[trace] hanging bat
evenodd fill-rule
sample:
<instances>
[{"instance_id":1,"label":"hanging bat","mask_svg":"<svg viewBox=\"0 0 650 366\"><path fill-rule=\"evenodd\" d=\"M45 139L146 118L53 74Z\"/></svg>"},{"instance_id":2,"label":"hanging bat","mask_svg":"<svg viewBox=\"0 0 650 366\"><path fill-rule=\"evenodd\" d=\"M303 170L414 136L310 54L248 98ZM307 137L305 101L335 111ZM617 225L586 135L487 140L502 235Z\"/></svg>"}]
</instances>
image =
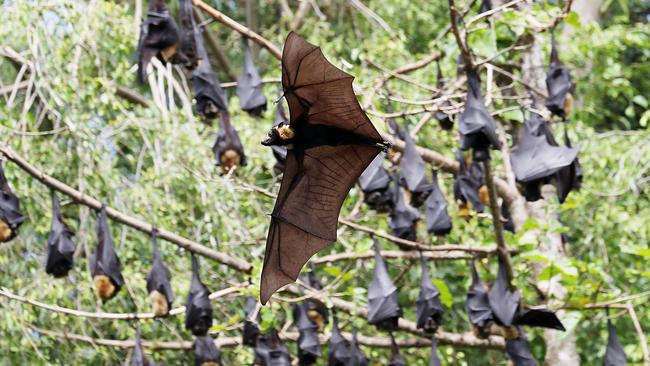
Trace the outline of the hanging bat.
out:
<instances>
[{"instance_id":1,"label":"hanging bat","mask_svg":"<svg viewBox=\"0 0 650 366\"><path fill-rule=\"evenodd\" d=\"M472 285L468 291L466 301L466 307L471 324L472 323L474 335L481 338L487 338L490 334L490 329L494 319L494 316L488 298L488 292L480 278L476 269L476 257L471 262Z\"/></svg>"},{"instance_id":2,"label":"hanging bat","mask_svg":"<svg viewBox=\"0 0 650 366\"><path fill-rule=\"evenodd\" d=\"M470 160L469 165L462 151L458 151L456 159L459 163L459 171L455 178L454 185L454 193L455 199L459 204L459 215L464 218L469 218L471 209L477 212L482 212L486 208L483 200L481 196L481 190L484 186L483 181L483 170L481 166Z\"/></svg>"},{"instance_id":3,"label":"hanging bat","mask_svg":"<svg viewBox=\"0 0 650 366\"><path fill-rule=\"evenodd\" d=\"M352 359L351 366L368 366L369 363L367 358L364 354L359 347L357 338L357 334L356 329L352 329L352 339L350 345L350 350L352 354Z\"/></svg>"},{"instance_id":4,"label":"hanging bat","mask_svg":"<svg viewBox=\"0 0 650 366\"><path fill-rule=\"evenodd\" d=\"M260 317L259 312L257 306L257 301L254 297L248 296L246 304L246 315L243 328L242 337L242 344L251 347L255 347L260 333L259 323Z\"/></svg>"},{"instance_id":5,"label":"hanging bat","mask_svg":"<svg viewBox=\"0 0 650 366\"><path fill-rule=\"evenodd\" d=\"M185 60L185 67L190 70L194 70L198 64L199 60L196 43L196 37L195 33L199 33L194 17L191 0L179 0L180 37L180 47L179 51L183 56Z\"/></svg>"},{"instance_id":6,"label":"hanging bat","mask_svg":"<svg viewBox=\"0 0 650 366\"><path fill-rule=\"evenodd\" d=\"M360 175L379 152L386 149L387 145L362 110L351 87L353 77L329 63L319 48L307 42L292 31L285 42L282 60L282 83L290 114L289 124L273 128L268 137L262 144L266 146L283 145L288 148L286 165L280 190L271 217L261 278L261 300L264 305L277 289L296 280L302 267L310 257L335 241L338 218L342 204L349 191Z\"/></svg>"},{"instance_id":7,"label":"hanging bat","mask_svg":"<svg viewBox=\"0 0 650 366\"><path fill-rule=\"evenodd\" d=\"M234 168L247 165L247 161L243 146L240 140L239 135L235 128L231 125L229 112L222 109L219 113L219 129L215 143L212 148L217 161L217 165L221 167L223 173L226 174Z\"/></svg>"},{"instance_id":8,"label":"hanging bat","mask_svg":"<svg viewBox=\"0 0 650 366\"><path fill-rule=\"evenodd\" d=\"M415 241L417 232L416 228L417 222L420 217L419 211L408 203L405 198L397 178L393 176L393 194L394 206L390 214L389 227L393 235L406 240ZM410 250L410 247L403 246L402 249L406 250Z\"/></svg>"},{"instance_id":9,"label":"hanging bat","mask_svg":"<svg viewBox=\"0 0 650 366\"><path fill-rule=\"evenodd\" d=\"M401 355L399 352L399 349L395 340L393 333L391 331L390 335L391 339L391 352L390 359L388 365L389 366L405 366L407 365L406 361Z\"/></svg>"},{"instance_id":10,"label":"hanging bat","mask_svg":"<svg viewBox=\"0 0 650 366\"><path fill-rule=\"evenodd\" d=\"M448 235L452 228L451 216L450 218L447 208L448 206L447 202L438 184L437 172L432 169L432 191L427 199L425 203L425 215L428 231L430 233L437 235Z\"/></svg>"},{"instance_id":11,"label":"hanging bat","mask_svg":"<svg viewBox=\"0 0 650 366\"><path fill-rule=\"evenodd\" d=\"M319 339L317 334L318 326L310 320L307 314L308 309L305 303L294 305L293 312L294 322L299 331L299 335L297 347L298 351L299 364L305 366L314 364L321 355Z\"/></svg>"},{"instance_id":12,"label":"hanging bat","mask_svg":"<svg viewBox=\"0 0 650 366\"><path fill-rule=\"evenodd\" d=\"M212 69L207 53L204 47L203 38L200 32L195 32L195 42L198 55L200 61L198 65L191 74L191 80L193 87L194 98L196 102L197 111L206 119L210 121L218 116L219 111L228 112L228 105L225 93Z\"/></svg>"},{"instance_id":13,"label":"hanging bat","mask_svg":"<svg viewBox=\"0 0 650 366\"><path fill-rule=\"evenodd\" d=\"M393 194L391 187L391 178L383 165L385 157L385 153L379 153L360 176L358 180L360 188L364 194L364 201L370 208L380 212L388 212L394 207Z\"/></svg>"},{"instance_id":14,"label":"hanging bat","mask_svg":"<svg viewBox=\"0 0 650 366\"><path fill-rule=\"evenodd\" d=\"M134 350L131 360L131 366L155 366L155 363L148 358L145 354L142 345L141 336L141 332L138 327L136 330L136 338Z\"/></svg>"},{"instance_id":15,"label":"hanging bat","mask_svg":"<svg viewBox=\"0 0 650 366\"><path fill-rule=\"evenodd\" d=\"M265 334L260 335L257 346L255 349L255 364L262 366L291 366L291 358L286 348L281 341L275 329L271 329Z\"/></svg>"},{"instance_id":16,"label":"hanging bat","mask_svg":"<svg viewBox=\"0 0 650 366\"><path fill-rule=\"evenodd\" d=\"M318 326L318 330L322 331L327 323L328 325L329 312L325 304L315 299L309 299L305 301L307 308L307 314L310 320ZM310 271L306 275L305 283L312 288L318 290L322 290L323 287L321 281L316 276L315 267L312 262L309 262Z\"/></svg>"},{"instance_id":17,"label":"hanging bat","mask_svg":"<svg viewBox=\"0 0 650 366\"><path fill-rule=\"evenodd\" d=\"M141 23L140 30L140 38L138 46L138 69L137 78L140 83L144 83L144 78L148 65L153 57L157 57L163 62L172 61L173 56L177 54L177 45L179 41L178 29L176 24L167 7L165 0L150 0L146 19Z\"/></svg>"},{"instance_id":18,"label":"hanging bat","mask_svg":"<svg viewBox=\"0 0 650 366\"><path fill-rule=\"evenodd\" d=\"M54 190L51 191L52 213L52 222L50 231L47 242L47 249L46 272L56 278L65 277L72 268L74 264L73 257L75 250L75 245L72 238L75 234L64 221L59 201Z\"/></svg>"},{"instance_id":19,"label":"hanging bat","mask_svg":"<svg viewBox=\"0 0 650 366\"><path fill-rule=\"evenodd\" d=\"M524 195L529 202L541 199L540 186L552 181L556 183L558 194L563 202L567 194L561 181L567 168L577 159L578 149L562 146L558 146L550 130L540 115L534 113L526 120L520 132L518 145L513 147L511 156L513 169L516 179L524 188Z\"/></svg>"},{"instance_id":20,"label":"hanging bat","mask_svg":"<svg viewBox=\"0 0 650 366\"><path fill-rule=\"evenodd\" d=\"M516 338L506 339L506 354L511 361L513 362L514 366L537 366L537 363L533 357L529 347L528 340L525 334L523 329L519 328L516 332L520 335Z\"/></svg>"},{"instance_id":21,"label":"hanging bat","mask_svg":"<svg viewBox=\"0 0 650 366\"><path fill-rule=\"evenodd\" d=\"M174 297L170 282L170 272L163 262L160 254L157 239L157 231L155 228L152 232L152 254L153 258L151 270L147 276L147 289L153 312L155 316L160 317L166 316L171 308L172 302Z\"/></svg>"},{"instance_id":22,"label":"hanging bat","mask_svg":"<svg viewBox=\"0 0 650 366\"><path fill-rule=\"evenodd\" d=\"M395 131L399 138L405 142L404 150L400 160L400 169L402 177L402 185L405 186L410 194L410 204L416 208L421 206L434 188L426 176L426 164L416 149L416 146L407 129L401 127L391 119L391 128Z\"/></svg>"},{"instance_id":23,"label":"hanging bat","mask_svg":"<svg viewBox=\"0 0 650 366\"><path fill-rule=\"evenodd\" d=\"M222 366L221 353L219 349L216 345L212 337L208 333L208 335L196 337L193 343L193 347L195 354L195 366Z\"/></svg>"},{"instance_id":24,"label":"hanging bat","mask_svg":"<svg viewBox=\"0 0 650 366\"><path fill-rule=\"evenodd\" d=\"M461 138L461 150L473 150L473 157L475 161L483 161L489 158L489 148L499 149L501 146L496 133L495 124L490 113L487 110L481 92L480 78L477 70L467 70L467 76L468 84L467 97L464 110L460 117L458 127Z\"/></svg>"},{"instance_id":25,"label":"hanging bat","mask_svg":"<svg viewBox=\"0 0 650 366\"><path fill-rule=\"evenodd\" d=\"M328 366L347 366L352 364L352 354L347 341L341 334L338 324L338 320L336 316L333 316L333 324L329 343Z\"/></svg>"},{"instance_id":26,"label":"hanging bat","mask_svg":"<svg viewBox=\"0 0 650 366\"><path fill-rule=\"evenodd\" d=\"M429 275L427 264L424 257L421 255L422 279L421 277L420 291L416 303L416 325L417 329L422 329L428 333L434 333L442 323L442 318L444 311L440 299L440 292L437 287L433 284Z\"/></svg>"},{"instance_id":27,"label":"hanging bat","mask_svg":"<svg viewBox=\"0 0 650 366\"><path fill-rule=\"evenodd\" d=\"M390 277L384 261L381 255L379 245L376 241L374 244L375 252L375 265L372 279L368 291L368 322L376 326L378 329L391 331L397 329L398 320L402 315L402 309L399 303L397 289Z\"/></svg>"},{"instance_id":28,"label":"hanging bat","mask_svg":"<svg viewBox=\"0 0 650 366\"><path fill-rule=\"evenodd\" d=\"M583 171L578 156L569 166L562 169L551 179L551 183L556 186L558 198L561 204L563 203L570 192L574 190L578 191L581 186L583 178ZM566 124L565 125L564 133L565 141L565 146L570 149L572 145L567 133Z\"/></svg>"},{"instance_id":29,"label":"hanging bat","mask_svg":"<svg viewBox=\"0 0 650 366\"><path fill-rule=\"evenodd\" d=\"M430 357L430 361L428 365L429 366L441 366L441 364L437 351L437 341L435 335L432 337L431 344L432 342Z\"/></svg>"},{"instance_id":30,"label":"hanging bat","mask_svg":"<svg viewBox=\"0 0 650 366\"><path fill-rule=\"evenodd\" d=\"M563 65L559 58L554 33L552 33L552 43L549 68L547 72L546 82L548 97L545 103L546 107L554 114L564 119L571 112L573 104L573 98L571 94L574 88L570 73Z\"/></svg>"},{"instance_id":31,"label":"hanging bat","mask_svg":"<svg viewBox=\"0 0 650 366\"><path fill-rule=\"evenodd\" d=\"M482 13L492 10L492 4L491 0L482 0L479 11L479 14Z\"/></svg>"},{"instance_id":32,"label":"hanging bat","mask_svg":"<svg viewBox=\"0 0 650 366\"><path fill-rule=\"evenodd\" d=\"M197 258L192 254L192 277L190 290L187 296L185 316L185 328L191 331L194 336L205 336L212 325L212 308L209 297L209 290L202 282L199 275L199 266Z\"/></svg>"},{"instance_id":33,"label":"hanging bat","mask_svg":"<svg viewBox=\"0 0 650 366\"><path fill-rule=\"evenodd\" d=\"M244 54L244 68L241 77L238 79L236 91L240 101L241 108L249 114L253 116L258 117L267 109L267 100L261 89L262 89L262 81L253 61L252 53L248 43L248 39L244 37L242 40L243 42Z\"/></svg>"},{"instance_id":34,"label":"hanging bat","mask_svg":"<svg viewBox=\"0 0 650 366\"><path fill-rule=\"evenodd\" d=\"M451 116L441 110L437 110L433 115L439 123L441 128L444 130L451 130L453 127L453 120ZM444 78L438 61L436 61L437 71L437 83L436 87L439 92L435 95L433 99L443 97L442 91L445 86ZM452 106L451 102L447 99L439 106L442 108L450 107Z\"/></svg>"},{"instance_id":35,"label":"hanging bat","mask_svg":"<svg viewBox=\"0 0 650 366\"><path fill-rule=\"evenodd\" d=\"M505 335L506 338L516 338L518 335L514 326L516 317L518 312L521 299L521 293L515 288L511 290L507 276L507 271L503 260L499 255L499 265L496 280L489 290L488 295L489 304L496 323L504 327Z\"/></svg>"},{"instance_id":36,"label":"hanging bat","mask_svg":"<svg viewBox=\"0 0 650 366\"><path fill-rule=\"evenodd\" d=\"M20 210L20 204L17 196L13 194L9 186L3 170L2 164L0 161L0 242L7 242L14 238L17 234L18 229L25 219Z\"/></svg>"},{"instance_id":37,"label":"hanging bat","mask_svg":"<svg viewBox=\"0 0 650 366\"><path fill-rule=\"evenodd\" d=\"M121 265L114 248L114 244L110 232L107 221L106 206L103 204L97 217L97 228L98 244L95 255L91 259L90 265L96 292L104 302L109 300L114 297L124 284L124 280L121 273Z\"/></svg>"},{"instance_id":38,"label":"hanging bat","mask_svg":"<svg viewBox=\"0 0 650 366\"><path fill-rule=\"evenodd\" d=\"M623 349L618 339L617 335L616 330L609 318L609 313L607 310L608 320L607 318L608 336L608 342L603 362L604 366L623 366L627 365L627 359Z\"/></svg>"}]
</instances>

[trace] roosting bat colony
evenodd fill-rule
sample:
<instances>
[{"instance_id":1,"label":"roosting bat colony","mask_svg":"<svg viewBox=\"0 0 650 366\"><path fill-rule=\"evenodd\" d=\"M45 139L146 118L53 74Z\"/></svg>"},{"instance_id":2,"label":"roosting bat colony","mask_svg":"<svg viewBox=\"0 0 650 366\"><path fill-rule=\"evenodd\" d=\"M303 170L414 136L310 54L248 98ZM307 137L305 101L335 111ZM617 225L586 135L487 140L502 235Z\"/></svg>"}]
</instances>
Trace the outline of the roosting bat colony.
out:
<instances>
[{"instance_id":1,"label":"roosting bat colony","mask_svg":"<svg viewBox=\"0 0 650 366\"><path fill-rule=\"evenodd\" d=\"M270 219L259 290L260 299L247 297L241 343L253 349L256 364L264 366L292 365L292 357L282 341L282 333L274 328L262 332L260 308L272 299L274 293L297 280L306 264L311 268L300 281L313 291L324 291L311 257L337 240L338 219L344 201L357 181L367 208L387 215L392 236L411 242L417 241L417 226L423 210L427 231L434 236L444 236L452 232L452 217L435 166L430 173L408 127L389 117L387 121L389 134L403 142L403 148L394 149L374 126L359 103L352 87L353 77L330 63L320 49L292 31L286 38L281 59L282 95L267 137L259 136L275 158L274 172L283 177ZM204 45L202 27L195 22L191 0L181 0L177 23L164 0L150 0L146 18L142 21L138 51L137 81L144 84L153 58L187 68L197 111L207 125L218 119L218 134L212 150L221 172L231 174L247 162L244 147L230 115L227 97L212 67ZM464 110L457 115L440 110L432 114L442 129L451 130L456 124L461 140L456 159L459 167L453 181L453 199L459 206L458 215L465 219L495 204L499 220L506 230L514 230L507 204L492 202L489 190L489 163L491 151L502 147L493 117L487 109L481 90L480 65L466 58L472 54L461 53L457 69L465 76L467 88ZM472 282L466 296L466 309L475 337L484 339L494 335L504 337L507 357L517 366L537 365L530 351L524 327L541 327L565 331L565 327L551 309L524 304L520 291L513 285L508 250L498 252L497 278L489 286L480 279L475 257L466 271ZM380 243L374 239L374 271L367 292L367 320L379 331L388 332L391 340L390 365L406 365L393 335L406 311L414 316L416 329L432 338L430 365L440 365L435 336L445 319L440 290L433 284L426 256L420 256L421 280L416 304L400 304L397 287L382 256ZM579 189L582 177L577 148L572 147L565 130L564 146L557 143L542 114L528 113L512 153L512 170L524 197L531 202L541 198L540 186L550 184L555 185L561 203L572 190ZM350 339L343 337L338 318L319 297L311 297L293 305L293 318L298 331L297 356L299 365L310 365L325 357L329 366L367 365L371 364L359 347L355 328ZM208 332L215 322L209 289L201 279L198 257L191 255L191 282L185 305L185 328L195 336L193 344L196 365L223 365L221 351ZM105 303L118 295L125 284L118 252L111 235L106 206L97 211L97 244L88 261L97 296ZM47 243L46 272L55 278L65 277L74 268L75 234L65 222L56 192L51 190L52 221ZM145 280L153 317L169 316L174 296L168 271L158 246L158 230L151 230L151 270ZM554 39L546 81L548 93L545 106L565 124L571 108L573 84L568 69L561 63ZM243 111L259 119L268 106L247 36L242 39L244 66L235 91ZM17 195L11 190L0 165L0 242L12 241L24 220ZM624 365L626 359L612 323L608 321L609 337L605 365ZM131 365L154 365L153 360L144 353L140 332L137 328ZM328 354L322 352L319 336L327 327L330 331ZM438 91L446 86L439 64L437 68ZM481 1L480 12L490 11L491 1ZM414 249L397 241L403 251ZM393 111L389 100L386 111ZM287 102L287 116L282 99ZM448 99L443 106L452 107Z\"/></svg>"}]
</instances>

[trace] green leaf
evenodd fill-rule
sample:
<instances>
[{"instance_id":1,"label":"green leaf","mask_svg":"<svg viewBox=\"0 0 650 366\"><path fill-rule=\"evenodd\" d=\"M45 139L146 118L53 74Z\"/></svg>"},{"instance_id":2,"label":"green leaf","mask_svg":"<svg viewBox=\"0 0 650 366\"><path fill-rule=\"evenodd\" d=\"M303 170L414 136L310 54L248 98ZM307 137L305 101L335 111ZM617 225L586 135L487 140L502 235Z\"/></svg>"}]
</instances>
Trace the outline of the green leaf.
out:
<instances>
[{"instance_id":1,"label":"green leaf","mask_svg":"<svg viewBox=\"0 0 650 366\"><path fill-rule=\"evenodd\" d=\"M575 11L570 11L564 19L566 23L576 28L581 28L580 17Z\"/></svg>"},{"instance_id":2,"label":"green leaf","mask_svg":"<svg viewBox=\"0 0 650 366\"><path fill-rule=\"evenodd\" d=\"M342 273L340 268L338 267L333 266L329 266L324 268L323 267L323 271L335 277L337 277Z\"/></svg>"},{"instance_id":3,"label":"green leaf","mask_svg":"<svg viewBox=\"0 0 650 366\"><path fill-rule=\"evenodd\" d=\"M441 303L445 305L447 307L452 307L453 303L453 298L451 293L446 283L439 279L432 279L432 283L439 289L440 293L440 297Z\"/></svg>"}]
</instances>

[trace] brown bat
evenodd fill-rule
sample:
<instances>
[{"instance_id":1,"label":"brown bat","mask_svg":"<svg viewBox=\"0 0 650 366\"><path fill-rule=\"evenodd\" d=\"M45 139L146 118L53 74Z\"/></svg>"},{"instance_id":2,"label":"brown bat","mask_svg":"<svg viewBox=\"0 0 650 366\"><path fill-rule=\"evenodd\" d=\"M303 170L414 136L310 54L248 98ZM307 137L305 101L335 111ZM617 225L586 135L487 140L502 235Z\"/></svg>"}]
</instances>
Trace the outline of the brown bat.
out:
<instances>
[{"instance_id":1,"label":"brown bat","mask_svg":"<svg viewBox=\"0 0 650 366\"><path fill-rule=\"evenodd\" d=\"M153 57L158 56L162 62L170 61L178 63L185 60L171 60L177 53L177 46L179 39L178 28L166 4L165 0L150 0L146 19L142 22L140 32L140 38L138 46L138 71L137 76L138 82L143 83L147 67ZM179 58L183 58L179 54Z\"/></svg>"},{"instance_id":2,"label":"brown bat","mask_svg":"<svg viewBox=\"0 0 650 366\"><path fill-rule=\"evenodd\" d=\"M271 217L261 278L261 301L264 305L277 289L296 280L302 268L309 258L337 239L336 231L341 207L349 191L360 175L380 151L387 149L387 145L362 110L352 88L353 77L332 65L318 47L307 42L292 31L286 39L282 59L282 82L284 94L290 110L289 124L281 124L271 130L268 137L262 144L267 146L278 145L287 147L287 157L280 190Z\"/></svg>"}]
</instances>

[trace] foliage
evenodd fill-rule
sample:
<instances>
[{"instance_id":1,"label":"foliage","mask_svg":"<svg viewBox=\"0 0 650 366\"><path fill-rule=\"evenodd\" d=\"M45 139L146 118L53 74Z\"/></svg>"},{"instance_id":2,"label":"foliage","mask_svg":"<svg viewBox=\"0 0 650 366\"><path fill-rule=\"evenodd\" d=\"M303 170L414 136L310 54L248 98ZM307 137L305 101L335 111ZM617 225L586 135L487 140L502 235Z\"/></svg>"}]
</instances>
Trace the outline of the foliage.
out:
<instances>
[{"instance_id":1,"label":"foliage","mask_svg":"<svg viewBox=\"0 0 650 366\"><path fill-rule=\"evenodd\" d=\"M127 86L154 100L149 86L136 87L134 60L139 20L131 2L54 0L37 2L5 1L0 12L2 47L11 47L36 65L31 92L39 92L35 103L22 88L15 96L4 94L0 106L0 144L6 143L46 173L81 190L115 208L216 249L247 260L256 267L250 278L257 290L272 199L250 189L244 182L275 191L278 186L270 151L259 144L274 118L274 105L257 121L239 110L237 98L229 98L234 120L250 162L233 176L220 176L210 150L217 129L194 117L176 90L172 109L137 106L115 95L117 86ZM557 278L566 288L573 306L650 290L650 218L649 171L650 111L648 107L650 39L646 20L630 16L607 19L606 28L593 23L576 29L570 41L561 42L561 56L576 79L578 107L567 125L570 138L581 147L580 157L586 175L583 190L572 193L561 207L561 220L544 225L529 220L523 232L507 236L508 244L524 251L514 259L518 285L530 305L539 302L530 282ZM64 280L53 280L44 273L45 244L50 223L48 189L10 163L6 163L7 176L19 197L27 219L17 239L0 247L0 285L31 299L75 309L127 312L149 309L144 281L152 258L149 236L115 223L110 223L131 298L124 293L102 306L93 293L85 255L95 248L95 213L70 201L64 202L64 217L77 233L75 241L80 248L73 273ZM394 37L344 2L318 1L327 20L309 14L301 30L311 42L321 45L329 60L356 76L355 87L363 100L381 74L376 65L394 69L437 50L445 52L440 65L449 82L455 78L458 49L452 35L440 35L448 24L447 1L422 2L401 0L388 1L363 1L395 30ZM128 350L51 338L30 330L29 325L110 339L134 338L129 322L77 318L58 314L3 298L0 319L1 364L120 364L131 355ZM480 60L516 43L522 35L532 34L527 21L530 16L544 23L560 12L558 5L541 4L524 11L509 10L496 20L493 33L487 22L476 23L469 42ZM438 261L432 273L446 307L444 331L470 331L463 300L470 281L467 261ZM339 262L318 270L325 283L335 283L330 292L363 308L373 261ZM571 316L578 335L578 348L584 364L600 364L606 339L604 311L580 311ZM491 223L486 215L476 215L465 222L451 203L454 230L445 240L429 237L421 224L418 239L429 242L484 246L494 242ZM393 260L387 262L393 278L404 272L398 284L406 318L413 319L420 274L417 261ZM184 303L190 277L188 253L162 240L161 252L172 273L176 307ZM245 302L242 296L215 301L215 331L222 336L237 336ZM464 365L506 364L502 352L438 347L445 364ZM181 315L162 320L141 322L144 339L172 341L190 339ZM417 133L416 143L451 157L458 146L456 131L446 132L430 121ZM290 19L281 19L278 2L261 2L258 12L261 34L280 46ZM212 291L248 281L248 277L217 263L202 258L202 278ZM567 232L572 259L558 261L534 250L537 240L530 233ZM364 252L372 248L370 236L341 226L338 242L323 253ZM619 336L631 360L641 361L639 338L626 313L613 313ZM237 75L241 69L240 36L215 23L208 27L218 36ZM291 322L289 305L276 302L262 310L263 329ZM429 100L433 93L394 78L386 84L395 95L412 100ZM362 207L355 221L388 233L386 218ZM280 77L278 61L261 49L256 63L265 77ZM223 351L228 365L252 364L250 350L239 347ZM245 24L245 11L235 1L210 1L212 5ZM169 364L190 364L191 352L159 351L152 356ZM6 58L0 58L0 81L4 87L15 82L17 70ZM363 335L377 332L363 320L340 313L344 330L353 324ZM436 85L435 64L408 75L422 84ZM412 365L428 365L428 349L401 349ZM528 334L535 357L543 360L545 347L540 330ZM511 112L500 117L507 131L517 131L520 114ZM493 280L497 261L482 260L480 269L483 279ZM648 330L650 311L646 302L636 302L640 323ZM349 215L362 194L354 187L341 213ZM440 174L441 186L450 202L453 195L451 175ZM520 62L518 53L511 52L494 59L501 66ZM386 362L388 350L363 348L370 358ZM490 110L500 110L517 104L511 99L495 99ZM273 101L279 86L267 84L264 92ZM371 108L385 110L386 100L376 96ZM169 68L186 91L185 75ZM579 26L577 14L571 13L566 22ZM544 263L543 270L536 276L532 262ZM420 115L403 119L413 127ZM547 33L537 36L546 45L550 44ZM398 110L415 108L405 104L394 105ZM382 119L372 118L379 128L385 128ZM382 240L382 247L394 249L394 245ZM494 165L503 166L498 153ZM517 94L525 95L524 88L517 86ZM558 138L564 127L555 125ZM288 347L296 355L294 343Z\"/></svg>"}]
</instances>

